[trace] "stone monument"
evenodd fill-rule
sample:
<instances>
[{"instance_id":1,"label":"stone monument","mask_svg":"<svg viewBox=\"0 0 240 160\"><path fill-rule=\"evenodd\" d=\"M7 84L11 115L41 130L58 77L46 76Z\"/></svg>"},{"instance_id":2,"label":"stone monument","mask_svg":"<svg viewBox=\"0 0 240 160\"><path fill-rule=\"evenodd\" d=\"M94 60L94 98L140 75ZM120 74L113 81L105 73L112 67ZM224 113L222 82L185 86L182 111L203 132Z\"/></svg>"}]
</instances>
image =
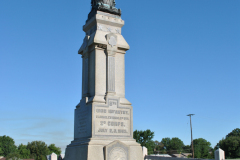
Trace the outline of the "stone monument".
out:
<instances>
[{"instance_id":1,"label":"stone monument","mask_svg":"<svg viewBox=\"0 0 240 160\"><path fill-rule=\"evenodd\" d=\"M91 0L92 9L88 16L88 19L83 27L83 30L86 34L81 47L78 52L78 53L82 55L82 98L80 102L76 107L75 111L74 134L74 140L66 147L65 160L143 160L143 155L141 146L133 138L133 113L131 104L125 97L125 53L130 48L121 33L124 22L121 18L121 10L115 7L115 0Z\"/></svg>"}]
</instances>

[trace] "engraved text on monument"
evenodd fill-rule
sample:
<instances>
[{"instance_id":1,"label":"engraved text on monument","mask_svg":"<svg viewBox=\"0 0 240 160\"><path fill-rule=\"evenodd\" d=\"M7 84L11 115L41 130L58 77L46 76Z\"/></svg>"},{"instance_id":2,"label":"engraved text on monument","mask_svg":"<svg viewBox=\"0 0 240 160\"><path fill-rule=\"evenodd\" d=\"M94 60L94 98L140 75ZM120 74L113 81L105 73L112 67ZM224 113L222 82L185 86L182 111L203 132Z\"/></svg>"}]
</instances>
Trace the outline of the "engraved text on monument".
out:
<instances>
[{"instance_id":1,"label":"engraved text on monument","mask_svg":"<svg viewBox=\"0 0 240 160\"><path fill-rule=\"evenodd\" d=\"M109 107L106 107L96 106L94 110L95 114L94 113L95 123L95 128L94 126L95 135L103 135L122 136L130 136L131 128L130 130L131 122L131 110L127 108L118 108L117 105L117 101L115 100L109 100Z\"/></svg>"}]
</instances>

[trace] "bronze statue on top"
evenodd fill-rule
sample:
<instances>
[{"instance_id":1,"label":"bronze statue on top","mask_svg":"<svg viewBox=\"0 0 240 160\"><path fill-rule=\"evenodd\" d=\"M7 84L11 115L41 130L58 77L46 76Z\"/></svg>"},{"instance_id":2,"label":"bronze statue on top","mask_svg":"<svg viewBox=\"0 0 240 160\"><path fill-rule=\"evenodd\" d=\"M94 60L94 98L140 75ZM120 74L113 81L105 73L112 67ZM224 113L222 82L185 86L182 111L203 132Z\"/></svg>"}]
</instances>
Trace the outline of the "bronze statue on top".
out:
<instances>
[{"instance_id":1,"label":"bronze statue on top","mask_svg":"<svg viewBox=\"0 0 240 160\"><path fill-rule=\"evenodd\" d=\"M116 8L115 6L116 6L115 0L91 0L92 9L88 16L89 19L97 13L97 11L101 11L113 14L120 16L121 16L121 10Z\"/></svg>"}]
</instances>

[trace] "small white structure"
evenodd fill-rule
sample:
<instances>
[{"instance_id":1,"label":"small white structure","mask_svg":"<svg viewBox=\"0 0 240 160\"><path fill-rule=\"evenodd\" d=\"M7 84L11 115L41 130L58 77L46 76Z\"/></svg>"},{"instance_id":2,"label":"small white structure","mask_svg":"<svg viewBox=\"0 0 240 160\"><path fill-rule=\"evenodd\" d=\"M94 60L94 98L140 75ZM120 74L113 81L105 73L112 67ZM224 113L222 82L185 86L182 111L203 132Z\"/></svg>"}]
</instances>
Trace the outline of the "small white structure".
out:
<instances>
[{"instance_id":1,"label":"small white structure","mask_svg":"<svg viewBox=\"0 0 240 160\"><path fill-rule=\"evenodd\" d=\"M220 148L216 150L215 153L215 160L225 160L225 152Z\"/></svg>"},{"instance_id":2,"label":"small white structure","mask_svg":"<svg viewBox=\"0 0 240 160\"><path fill-rule=\"evenodd\" d=\"M51 153L53 154L47 155L47 160L57 160L57 155L55 153Z\"/></svg>"},{"instance_id":3,"label":"small white structure","mask_svg":"<svg viewBox=\"0 0 240 160\"><path fill-rule=\"evenodd\" d=\"M143 155L143 159L147 154L148 156L148 150L144 145L142 148Z\"/></svg>"}]
</instances>

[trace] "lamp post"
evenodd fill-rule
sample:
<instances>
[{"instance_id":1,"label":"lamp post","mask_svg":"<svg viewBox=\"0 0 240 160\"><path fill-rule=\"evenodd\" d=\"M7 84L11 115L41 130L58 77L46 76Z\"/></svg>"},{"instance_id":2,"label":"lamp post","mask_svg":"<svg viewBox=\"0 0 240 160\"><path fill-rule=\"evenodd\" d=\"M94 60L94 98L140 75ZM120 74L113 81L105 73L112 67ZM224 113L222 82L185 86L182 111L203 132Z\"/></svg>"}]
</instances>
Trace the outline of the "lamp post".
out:
<instances>
[{"instance_id":1,"label":"lamp post","mask_svg":"<svg viewBox=\"0 0 240 160\"><path fill-rule=\"evenodd\" d=\"M191 139L192 153L192 158L194 158L194 153L193 140L192 133L192 129L191 116L196 115L194 114L188 114L190 115L186 115L190 117L190 121L191 135Z\"/></svg>"}]
</instances>

